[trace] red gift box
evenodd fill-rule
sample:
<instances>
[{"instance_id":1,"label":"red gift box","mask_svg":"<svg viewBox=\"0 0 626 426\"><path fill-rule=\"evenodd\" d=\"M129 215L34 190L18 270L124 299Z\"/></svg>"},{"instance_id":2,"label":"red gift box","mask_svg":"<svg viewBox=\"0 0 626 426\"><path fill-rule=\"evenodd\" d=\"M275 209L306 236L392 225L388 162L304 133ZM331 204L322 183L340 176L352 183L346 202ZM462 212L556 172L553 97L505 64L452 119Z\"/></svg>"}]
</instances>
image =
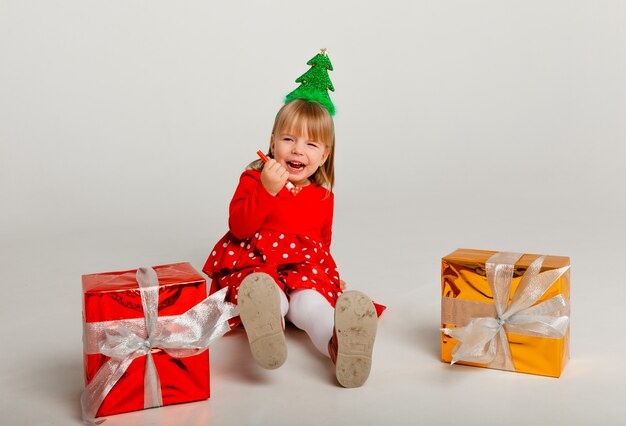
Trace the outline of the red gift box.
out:
<instances>
[{"instance_id":1,"label":"red gift box","mask_svg":"<svg viewBox=\"0 0 626 426\"><path fill-rule=\"evenodd\" d=\"M142 305L142 298L136 276L137 270L82 275L83 296L83 318L85 330L85 346L84 361L86 386L90 383L99 370L110 358L100 353L94 353L93 345L86 342L95 340L87 335L95 329L107 329L109 325L134 319L145 328L144 311ZM170 355L161 348L150 348L159 380L162 399L162 405L167 405L207 399L210 395L209 356L207 349L195 355L178 358ZM158 318L179 316L195 306L207 297L206 281L188 262L153 267L158 279ZM124 373L107 394L97 411L96 417L144 409L144 381L147 356L141 356L132 360Z\"/></svg>"}]
</instances>

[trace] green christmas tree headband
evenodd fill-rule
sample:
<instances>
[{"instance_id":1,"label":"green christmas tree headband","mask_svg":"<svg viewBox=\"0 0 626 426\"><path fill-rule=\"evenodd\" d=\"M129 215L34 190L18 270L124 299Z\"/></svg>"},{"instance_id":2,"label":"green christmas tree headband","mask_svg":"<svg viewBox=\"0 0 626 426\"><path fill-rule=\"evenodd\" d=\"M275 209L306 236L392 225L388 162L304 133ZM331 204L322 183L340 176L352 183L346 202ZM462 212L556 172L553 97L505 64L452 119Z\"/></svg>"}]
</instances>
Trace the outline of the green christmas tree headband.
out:
<instances>
[{"instance_id":1,"label":"green christmas tree headband","mask_svg":"<svg viewBox=\"0 0 626 426\"><path fill-rule=\"evenodd\" d=\"M306 63L312 67L301 76L294 81L301 85L286 96L285 103L297 98L318 102L328 110L332 117L335 113L335 108L327 90L335 91L333 85L329 77L328 72L333 70L332 64L326 53L326 49L321 49L320 53Z\"/></svg>"}]
</instances>

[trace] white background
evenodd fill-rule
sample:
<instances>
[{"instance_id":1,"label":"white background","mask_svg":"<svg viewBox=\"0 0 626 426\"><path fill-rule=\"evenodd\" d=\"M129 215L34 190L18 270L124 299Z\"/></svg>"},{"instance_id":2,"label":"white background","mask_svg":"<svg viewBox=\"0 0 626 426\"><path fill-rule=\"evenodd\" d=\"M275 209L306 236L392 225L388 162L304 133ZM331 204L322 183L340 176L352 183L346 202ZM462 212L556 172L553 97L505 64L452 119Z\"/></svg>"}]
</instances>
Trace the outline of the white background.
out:
<instances>
[{"instance_id":1,"label":"white background","mask_svg":"<svg viewBox=\"0 0 626 426\"><path fill-rule=\"evenodd\" d=\"M327 47L335 69L330 75L336 89L337 177L333 253L347 283L389 307L380 322L372 374L363 388L347 390L336 386L330 362L316 352L304 333L288 328L289 359L278 371L263 371L253 363L242 331L229 334L212 347L212 394L211 400L110 417L109 425L144 424L443 424L616 424L623 420L624 368L624 242L626 235L626 171L626 3L619 1L328 1L302 2L26 1L0 0L0 257L2 296L0 300L0 416L3 424L80 424L78 399L82 386L80 275L188 260L199 270L211 248L227 229L227 207L242 169L267 145L274 114L320 47ZM439 360L439 258L458 247L569 255L572 261L572 359L559 379L442 364Z\"/></svg>"}]
</instances>

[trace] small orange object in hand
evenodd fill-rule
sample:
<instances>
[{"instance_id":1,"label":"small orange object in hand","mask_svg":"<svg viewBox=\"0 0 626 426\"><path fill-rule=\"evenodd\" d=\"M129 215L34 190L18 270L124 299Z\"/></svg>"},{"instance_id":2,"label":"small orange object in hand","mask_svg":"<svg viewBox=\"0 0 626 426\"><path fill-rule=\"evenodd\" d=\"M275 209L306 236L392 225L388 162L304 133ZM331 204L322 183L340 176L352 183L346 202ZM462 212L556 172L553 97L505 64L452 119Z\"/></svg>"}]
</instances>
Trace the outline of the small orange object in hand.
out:
<instances>
[{"instance_id":1,"label":"small orange object in hand","mask_svg":"<svg viewBox=\"0 0 626 426\"><path fill-rule=\"evenodd\" d=\"M288 181L285 185L285 186L289 191L292 195L296 196L301 191L302 187L294 185L292 182ZM266 163L269 159L261 150L257 150L257 154L264 163Z\"/></svg>"}]
</instances>

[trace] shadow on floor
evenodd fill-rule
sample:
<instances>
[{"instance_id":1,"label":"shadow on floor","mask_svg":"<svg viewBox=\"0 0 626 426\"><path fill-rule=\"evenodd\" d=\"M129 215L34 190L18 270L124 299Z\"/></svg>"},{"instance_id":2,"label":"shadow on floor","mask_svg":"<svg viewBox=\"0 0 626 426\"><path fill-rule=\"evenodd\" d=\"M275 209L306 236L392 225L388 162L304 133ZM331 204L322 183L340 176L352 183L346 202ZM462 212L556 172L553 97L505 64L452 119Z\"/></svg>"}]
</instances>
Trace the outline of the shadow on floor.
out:
<instances>
[{"instance_id":1,"label":"shadow on floor","mask_svg":"<svg viewBox=\"0 0 626 426\"><path fill-rule=\"evenodd\" d=\"M82 355L73 353L71 356L66 356L54 359L47 358L38 362L33 362L30 368L22 370L28 375L22 378L22 383L30 383L29 392L36 392L40 398L48 399L56 405L66 407L68 417L76 420L77 424L82 424L80 401L81 394L84 386Z\"/></svg>"}]
</instances>

